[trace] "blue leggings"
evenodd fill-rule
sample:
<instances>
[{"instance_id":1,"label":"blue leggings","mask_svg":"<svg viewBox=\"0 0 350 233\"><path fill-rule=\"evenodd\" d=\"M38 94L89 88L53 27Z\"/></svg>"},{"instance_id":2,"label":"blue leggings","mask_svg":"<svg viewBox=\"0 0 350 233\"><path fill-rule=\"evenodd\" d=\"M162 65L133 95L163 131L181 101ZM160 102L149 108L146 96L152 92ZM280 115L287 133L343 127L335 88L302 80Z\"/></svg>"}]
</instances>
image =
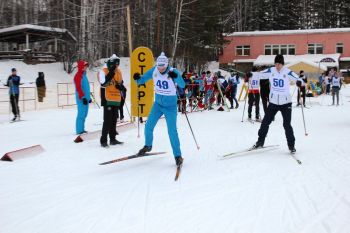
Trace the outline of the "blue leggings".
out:
<instances>
[{"instance_id":1,"label":"blue leggings","mask_svg":"<svg viewBox=\"0 0 350 233\"><path fill-rule=\"evenodd\" d=\"M76 124L76 134L82 134L85 129L85 120L88 114L89 106L89 104L85 105L84 105L82 100L77 100L78 114L77 113Z\"/></svg>"},{"instance_id":2,"label":"blue leggings","mask_svg":"<svg viewBox=\"0 0 350 233\"><path fill-rule=\"evenodd\" d=\"M164 107L165 106L162 106L156 102L154 102L151 112L148 117L147 122L145 128L145 145L148 146L152 146L153 142L153 132L156 125L158 121L163 114L165 115L166 123L167 123L168 133L170 140L173 152L174 157L182 156L181 155L180 144L178 135L176 122L177 118L177 105Z\"/></svg>"}]
</instances>

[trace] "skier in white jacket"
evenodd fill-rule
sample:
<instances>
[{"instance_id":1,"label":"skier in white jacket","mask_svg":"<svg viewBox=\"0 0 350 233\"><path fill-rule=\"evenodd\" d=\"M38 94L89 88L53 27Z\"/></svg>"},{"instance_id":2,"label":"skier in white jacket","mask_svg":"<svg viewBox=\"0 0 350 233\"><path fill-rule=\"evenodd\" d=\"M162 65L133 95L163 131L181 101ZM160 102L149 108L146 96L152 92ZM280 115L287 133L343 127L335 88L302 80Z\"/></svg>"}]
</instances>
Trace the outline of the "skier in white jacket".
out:
<instances>
[{"instance_id":1,"label":"skier in white jacket","mask_svg":"<svg viewBox=\"0 0 350 233\"><path fill-rule=\"evenodd\" d=\"M270 125L278 111L280 111L282 115L283 119L283 126L284 128L288 146L291 153L296 153L295 144L295 139L293 129L291 125L292 103L290 92L290 82L292 81L296 82L297 86L300 87L302 83L302 79L298 77L295 73L284 66L284 59L283 55L276 55L274 63L275 63L275 67L271 67L261 72L266 75L261 75L259 79L269 79L270 83L270 87L269 104L265 115L258 133L259 138L253 147L253 149L263 147L268 130Z\"/></svg>"}]
</instances>

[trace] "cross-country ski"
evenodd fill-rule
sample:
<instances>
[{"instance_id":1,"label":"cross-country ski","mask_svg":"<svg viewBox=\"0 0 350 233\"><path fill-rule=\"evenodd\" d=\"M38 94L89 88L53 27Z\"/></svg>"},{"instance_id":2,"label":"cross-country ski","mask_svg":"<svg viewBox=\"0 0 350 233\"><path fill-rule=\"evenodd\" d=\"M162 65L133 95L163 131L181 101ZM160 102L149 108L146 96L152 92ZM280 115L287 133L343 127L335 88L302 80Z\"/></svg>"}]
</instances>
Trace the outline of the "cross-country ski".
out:
<instances>
[{"instance_id":1,"label":"cross-country ski","mask_svg":"<svg viewBox=\"0 0 350 233\"><path fill-rule=\"evenodd\" d=\"M122 157L108 161L100 163L99 165L105 165L115 163L121 162L122 161L134 159L144 157L152 156L157 155L164 154L167 152L148 152L150 153L141 154L143 155L135 154L131 155L123 157Z\"/></svg>"}]
</instances>

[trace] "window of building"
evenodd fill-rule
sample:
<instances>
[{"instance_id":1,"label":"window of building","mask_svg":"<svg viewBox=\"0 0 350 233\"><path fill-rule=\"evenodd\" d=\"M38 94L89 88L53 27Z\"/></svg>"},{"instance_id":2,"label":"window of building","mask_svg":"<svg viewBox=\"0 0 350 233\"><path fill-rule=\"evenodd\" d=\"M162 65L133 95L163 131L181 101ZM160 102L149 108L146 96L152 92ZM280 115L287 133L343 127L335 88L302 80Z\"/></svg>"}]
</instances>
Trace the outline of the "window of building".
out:
<instances>
[{"instance_id":1,"label":"window of building","mask_svg":"<svg viewBox=\"0 0 350 233\"><path fill-rule=\"evenodd\" d=\"M265 45L265 55L275 55L279 54L286 55L295 55L295 45L290 44L288 45Z\"/></svg>"},{"instance_id":2,"label":"window of building","mask_svg":"<svg viewBox=\"0 0 350 233\"><path fill-rule=\"evenodd\" d=\"M240 46L236 46L236 56L249 56L250 54L250 45L242 45Z\"/></svg>"},{"instance_id":3,"label":"window of building","mask_svg":"<svg viewBox=\"0 0 350 233\"><path fill-rule=\"evenodd\" d=\"M323 44L318 44L314 43L316 44L308 44L308 54L323 54Z\"/></svg>"},{"instance_id":4,"label":"window of building","mask_svg":"<svg viewBox=\"0 0 350 233\"><path fill-rule=\"evenodd\" d=\"M336 53L338 53L342 54L344 49L344 47L343 43L337 43L336 46Z\"/></svg>"}]
</instances>

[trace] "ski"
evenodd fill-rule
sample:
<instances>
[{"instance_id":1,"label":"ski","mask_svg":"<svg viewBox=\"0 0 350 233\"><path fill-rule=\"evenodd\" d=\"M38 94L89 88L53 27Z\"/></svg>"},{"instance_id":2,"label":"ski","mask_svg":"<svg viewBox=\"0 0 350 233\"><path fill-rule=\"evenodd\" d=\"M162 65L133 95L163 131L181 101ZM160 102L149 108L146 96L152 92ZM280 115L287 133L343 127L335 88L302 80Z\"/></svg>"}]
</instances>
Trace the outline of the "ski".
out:
<instances>
[{"instance_id":1,"label":"ski","mask_svg":"<svg viewBox=\"0 0 350 233\"><path fill-rule=\"evenodd\" d=\"M127 160L143 157L155 155L165 154L167 152L153 152L149 153L146 153L142 155L136 154L135 154L128 156L123 157L116 159L101 163L98 165L105 165L113 163L115 163Z\"/></svg>"},{"instance_id":2,"label":"ski","mask_svg":"<svg viewBox=\"0 0 350 233\"><path fill-rule=\"evenodd\" d=\"M248 118L248 122L252 124L256 123L254 121L254 120Z\"/></svg>"},{"instance_id":3,"label":"ski","mask_svg":"<svg viewBox=\"0 0 350 233\"><path fill-rule=\"evenodd\" d=\"M299 164L301 165L302 163L295 155L295 153L290 153L291 157Z\"/></svg>"},{"instance_id":4,"label":"ski","mask_svg":"<svg viewBox=\"0 0 350 233\"><path fill-rule=\"evenodd\" d=\"M181 173L183 162L182 164L176 167L175 181L177 181L178 180Z\"/></svg>"},{"instance_id":5,"label":"ski","mask_svg":"<svg viewBox=\"0 0 350 233\"><path fill-rule=\"evenodd\" d=\"M278 145L269 145L267 146L262 147L255 149L251 148L238 151L230 153L220 156L223 159L228 158L241 154L257 151L268 151L276 149L280 146Z\"/></svg>"},{"instance_id":6,"label":"ski","mask_svg":"<svg viewBox=\"0 0 350 233\"><path fill-rule=\"evenodd\" d=\"M20 120L16 120L14 121L12 120L8 123L13 123L26 121L21 119Z\"/></svg>"},{"instance_id":7,"label":"ski","mask_svg":"<svg viewBox=\"0 0 350 233\"><path fill-rule=\"evenodd\" d=\"M219 95L220 95L222 99L221 101L224 101L224 105L226 109L227 112L230 112L230 108L229 108L227 103L226 101L226 97L223 95L220 84L217 80L216 83L219 91Z\"/></svg>"}]
</instances>

